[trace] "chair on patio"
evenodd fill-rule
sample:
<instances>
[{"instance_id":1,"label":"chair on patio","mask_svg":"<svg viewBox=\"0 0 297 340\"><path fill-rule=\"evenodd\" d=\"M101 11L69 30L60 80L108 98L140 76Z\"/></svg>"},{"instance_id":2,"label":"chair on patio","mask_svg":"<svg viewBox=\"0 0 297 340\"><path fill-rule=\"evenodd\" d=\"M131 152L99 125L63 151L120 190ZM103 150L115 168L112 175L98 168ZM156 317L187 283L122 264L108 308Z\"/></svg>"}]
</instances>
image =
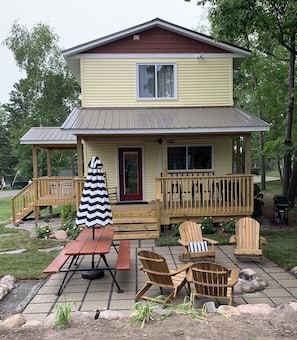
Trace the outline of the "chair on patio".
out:
<instances>
[{"instance_id":1,"label":"chair on patio","mask_svg":"<svg viewBox=\"0 0 297 340\"><path fill-rule=\"evenodd\" d=\"M175 270L169 270L166 259L162 256L156 253L149 251L142 250L144 251L139 251L138 256L142 264L139 270L143 270L148 276L148 280L145 282L145 286L138 292L134 300L137 301L140 299L148 300L152 300L159 303L163 303L165 305L171 302L172 299L175 298L179 291L184 287L187 282L188 286L188 295L189 293L189 285L186 278L187 273L189 268L191 267L192 263L186 264ZM164 300L160 298L156 298L144 295L148 290L152 286L156 286L160 287L161 295L163 295L163 287L172 291Z\"/></svg>"},{"instance_id":2,"label":"chair on patio","mask_svg":"<svg viewBox=\"0 0 297 340\"><path fill-rule=\"evenodd\" d=\"M238 220L235 225L235 235L231 236L229 242L230 244L234 244L234 257L260 257L263 261L263 249L267 242L265 237L260 236L260 223L256 220L252 218L248 217L243 217Z\"/></svg>"},{"instance_id":3,"label":"chair on patio","mask_svg":"<svg viewBox=\"0 0 297 340\"><path fill-rule=\"evenodd\" d=\"M194 285L194 290L190 293L198 297L204 297L216 299L224 299L228 301L228 305L231 305L233 301L233 286L237 283L239 274L239 270L235 269L229 270L221 265L214 263L209 262L205 263L196 263L192 266L191 270L188 275L188 281Z\"/></svg>"},{"instance_id":4,"label":"chair on patio","mask_svg":"<svg viewBox=\"0 0 297 340\"><path fill-rule=\"evenodd\" d=\"M184 248L184 253L178 257L180 261L192 261L208 258L215 260L215 247L218 243L217 241L207 238L203 237L202 234L201 225L191 221L187 221L182 223L179 227L179 231L181 239L177 240Z\"/></svg>"}]
</instances>

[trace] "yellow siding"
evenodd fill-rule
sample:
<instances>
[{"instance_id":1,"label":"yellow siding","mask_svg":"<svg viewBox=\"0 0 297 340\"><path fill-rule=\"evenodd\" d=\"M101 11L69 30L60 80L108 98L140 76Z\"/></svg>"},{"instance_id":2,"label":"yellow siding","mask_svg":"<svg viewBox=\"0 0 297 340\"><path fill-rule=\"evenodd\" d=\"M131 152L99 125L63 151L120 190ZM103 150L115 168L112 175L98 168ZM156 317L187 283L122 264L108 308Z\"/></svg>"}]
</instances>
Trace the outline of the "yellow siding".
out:
<instances>
[{"instance_id":1,"label":"yellow siding","mask_svg":"<svg viewBox=\"0 0 297 340\"><path fill-rule=\"evenodd\" d=\"M95 107L99 106L110 107L132 107L155 106L228 106L233 104L233 69L232 58L209 58L191 59L181 58L178 59L82 59L81 63L82 89L82 93L83 101L82 106L87 107ZM176 100L137 100L136 75L136 66L138 62L173 62L177 64L178 95Z\"/></svg>"},{"instance_id":2,"label":"yellow siding","mask_svg":"<svg viewBox=\"0 0 297 340\"><path fill-rule=\"evenodd\" d=\"M144 149L144 165L143 163L144 169L144 188L145 200L149 202L155 200L155 178L160 176L161 170L161 166L160 164L161 160L160 158L161 148L159 144L154 142L146 142Z\"/></svg>"},{"instance_id":3,"label":"yellow siding","mask_svg":"<svg viewBox=\"0 0 297 340\"><path fill-rule=\"evenodd\" d=\"M118 171L119 167L118 162L118 147L143 147L143 186L144 200L149 202L155 199L155 178L160 177L162 160L161 157L161 148L158 143L151 141L127 141L119 142L85 141L85 156L84 163L87 165L90 160L93 156L99 156L103 164L103 171L107 173L108 187L118 187ZM213 145L214 151L214 171L216 176L222 176L232 172L232 141L226 138L222 138L206 139L180 140L175 142L175 145ZM86 166L85 174L86 176L88 170Z\"/></svg>"}]
</instances>

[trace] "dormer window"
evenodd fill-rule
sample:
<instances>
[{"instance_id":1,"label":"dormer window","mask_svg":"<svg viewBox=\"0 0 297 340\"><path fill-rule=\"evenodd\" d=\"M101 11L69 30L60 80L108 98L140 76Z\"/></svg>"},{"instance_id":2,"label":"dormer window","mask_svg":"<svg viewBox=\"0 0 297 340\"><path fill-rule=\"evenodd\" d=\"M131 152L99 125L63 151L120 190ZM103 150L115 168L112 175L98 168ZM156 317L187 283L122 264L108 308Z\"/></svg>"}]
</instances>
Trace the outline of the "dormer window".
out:
<instances>
[{"instance_id":1,"label":"dormer window","mask_svg":"<svg viewBox=\"0 0 297 340\"><path fill-rule=\"evenodd\" d=\"M156 64L137 64L138 88L138 99L175 99L177 90L176 89L176 65L171 63L171 64L156 63Z\"/></svg>"}]
</instances>

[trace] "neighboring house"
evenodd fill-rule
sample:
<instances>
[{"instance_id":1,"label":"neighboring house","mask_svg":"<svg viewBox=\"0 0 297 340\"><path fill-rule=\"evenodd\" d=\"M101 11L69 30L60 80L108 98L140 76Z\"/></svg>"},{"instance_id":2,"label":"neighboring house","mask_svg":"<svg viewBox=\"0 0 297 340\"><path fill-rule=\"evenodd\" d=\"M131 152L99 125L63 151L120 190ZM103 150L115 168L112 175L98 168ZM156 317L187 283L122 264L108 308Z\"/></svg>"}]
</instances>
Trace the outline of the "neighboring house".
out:
<instances>
[{"instance_id":1,"label":"neighboring house","mask_svg":"<svg viewBox=\"0 0 297 340\"><path fill-rule=\"evenodd\" d=\"M217 42L209 37L159 19L154 20L66 50L63 54L81 87L82 107L73 109L60 129L77 137L78 176L82 177L87 171L87 165L92 156L98 155L103 163L109 186L118 187L118 203L144 203L157 202L161 208L160 218L161 224L171 223L175 219L208 216L226 217L252 214L253 200L251 166L251 133L269 130L269 125L241 108L233 106L233 72L251 52L227 43ZM240 143L243 139L245 147L244 165ZM237 206L237 210L227 210L227 206ZM22 143L29 143L23 138Z\"/></svg>"}]
</instances>

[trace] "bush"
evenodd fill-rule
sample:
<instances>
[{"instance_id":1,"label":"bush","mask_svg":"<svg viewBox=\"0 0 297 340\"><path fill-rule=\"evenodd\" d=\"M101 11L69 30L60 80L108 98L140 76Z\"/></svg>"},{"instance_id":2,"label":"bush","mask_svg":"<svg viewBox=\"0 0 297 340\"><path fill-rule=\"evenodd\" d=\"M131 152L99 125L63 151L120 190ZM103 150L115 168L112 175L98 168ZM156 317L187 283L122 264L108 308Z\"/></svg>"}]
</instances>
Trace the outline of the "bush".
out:
<instances>
[{"instance_id":1,"label":"bush","mask_svg":"<svg viewBox=\"0 0 297 340\"><path fill-rule=\"evenodd\" d=\"M75 205L67 204L65 205L63 205L61 209L61 220L65 222L66 221L74 221L76 217L76 209Z\"/></svg>"},{"instance_id":2,"label":"bush","mask_svg":"<svg viewBox=\"0 0 297 340\"><path fill-rule=\"evenodd\" d=\"M60 228L58 229L66 231L69 238L74 239L76 239L80 232L81 232L82 228L77 226L74 221L75 220L69 220L65 222L64 222Z\"/></svg>"},{"instance_id":3,"label":"bush","mask_svg":"<svg viewBox=\"0 0 297 340\"><path fill-rule=\"evenodd\" d=\"M204 218L201 223L201 227L203 235L204 234L213 234L215 231L215 227L213 221L212 222L212 217L204 217Z\"/></svg>"},{"instance_id":4,"label":"bush","mask_svg":"<svg viewBox=\"0 0 297 340\"><path fill-rule=\"evenodd\" d=\"M235 225L237 221L236 219L232 218L229 220L231 221L219 223L219 225L220 229L226 233L230 234L234 234L235 232Z\"/></svg>"},{"instance_id":5,"label":"bush","mask_svg":"<svg viewBox=\"0 0 297 340\"><path fill-rule=\"evenodd\" d=\"M52 231L49 226L50 225L46 225L42 227L41 227L36 224L35 229L36 234L37 238L42 238L47 239L52 232Z\"/></svg>"}]
</instances>

